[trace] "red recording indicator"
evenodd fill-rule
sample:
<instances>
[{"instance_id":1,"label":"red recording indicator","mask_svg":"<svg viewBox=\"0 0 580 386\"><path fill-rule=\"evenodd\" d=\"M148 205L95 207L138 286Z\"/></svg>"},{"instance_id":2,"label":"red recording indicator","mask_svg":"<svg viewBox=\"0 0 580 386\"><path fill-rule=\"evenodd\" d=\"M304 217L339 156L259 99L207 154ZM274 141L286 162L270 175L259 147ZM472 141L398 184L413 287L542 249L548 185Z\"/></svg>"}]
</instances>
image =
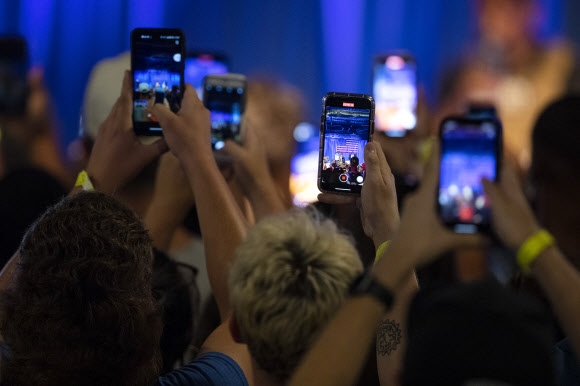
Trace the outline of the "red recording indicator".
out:
<instances>
[{"instance_id":1,"label":"red recording indicator","mask_svg":"<svg viewBox=\"0 0 580 386\"><path fill-rule=\"evenodd\" d=\"M352 102L343 102L343 107L354 107L354 103Z\"/></svg>"}]
</instances>

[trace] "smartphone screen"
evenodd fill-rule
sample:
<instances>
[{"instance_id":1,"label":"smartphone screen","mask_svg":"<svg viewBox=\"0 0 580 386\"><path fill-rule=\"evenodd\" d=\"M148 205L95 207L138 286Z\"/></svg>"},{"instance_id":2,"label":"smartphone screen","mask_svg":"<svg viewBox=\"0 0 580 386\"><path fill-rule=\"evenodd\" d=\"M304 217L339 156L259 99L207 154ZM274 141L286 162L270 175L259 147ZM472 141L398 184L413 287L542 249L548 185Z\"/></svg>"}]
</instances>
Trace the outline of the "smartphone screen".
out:
<instances>
[{"instance_id":1,"label":"smartphone screen","mask_svg":"<svg viewBox=\"0 0 580 386\"><path fill-rule=\"evenodd\" d=\"M373 95L376 105L375 128L389 136L398 137L404 136L407 130L413 129L416 125L417 92L416 65L411 55L400 55L384 55L376 58L373 65Z\"/></svg>"},{"instance_id":2,"label":"smartphone screen","mask_svg":"<svg viewBox=\"0 0 580 386\"><path fill-rule=\"evenodd\" d=\"M185 82L192 85L196 90L200 99L203 99L203 81L205 76L210 75L215 75L228 73L228 66L226 56L209 52L194 52L192 53L188 53L185 62Z\"/></svg>"},{"instance_id":3,"label":"smartphone screen","mask_svg":"<svg viewBox=\"0 0 580 386\"><path fill-rule=\"evenodd\" d=\"M155 116L149 112L148 105L154 103L161 103L167 106L175 113L179 110L183 93L184 77L184 51L185 39L182 31L178 29L134 29L131 36L131 62L133 78L133 120L135 132L139 135L161 135L161 128Z\"/></svg>"},{"instance_id":4,"label":"smartphone screen","mask_svg":"<svg viewBox=\"0 0 580 386\"><path fill-rule=\"evenodd\" d=\"M226 74L222 75L209 75L204 78L204 93L203 98L204 104L210 111L212 148L216 150L223 148L226 140L230 139L239 143L241 139L241 124L245 106L247 82L245 76L240 74Z\"/></svg>"},{"instance_id":5,"label":"smartphone screen","mask_svg":"<svg viewBox=\"0 0 580 386\"><path fill-rule=\"evenodd\" d=\"M324 192L347 193L359 194L366 176L366 169L364 155L364 147L371 138L373 129L374 115L374 102L372 97L367 95L330 93L323 98L323 112L321 120L321 139L319 153L319 189Z\"/></svg>"},{"instance_id":6,"label":"smartphone screen","mask_svg":"<svg viewBox=\"0 0 580 386\"><path fill-rule=\"evenodd\" d=\"M497 119L449 118L442 122L440 130L441 152L439 185L438 190L438 212L444 224L451 227L458 233L474 233L478 231L485 230L489 227L491 214L489 201L485 195L481 181L484 177L491 180L496 180L499 172L501 155L501 127Z\"/></svg>"},{"instance_id":7,"label":"smartphone screen","mask_svg":"<svg viewBox=\"0 0 580 386\"><path fill-rule=\"evenodd\" d=\"M27 73L29 68L26 44L24 39L20 37L0 37L0 114L13 115L21 115L25 114L28 95Z\"/></svg>"}]
</instances>

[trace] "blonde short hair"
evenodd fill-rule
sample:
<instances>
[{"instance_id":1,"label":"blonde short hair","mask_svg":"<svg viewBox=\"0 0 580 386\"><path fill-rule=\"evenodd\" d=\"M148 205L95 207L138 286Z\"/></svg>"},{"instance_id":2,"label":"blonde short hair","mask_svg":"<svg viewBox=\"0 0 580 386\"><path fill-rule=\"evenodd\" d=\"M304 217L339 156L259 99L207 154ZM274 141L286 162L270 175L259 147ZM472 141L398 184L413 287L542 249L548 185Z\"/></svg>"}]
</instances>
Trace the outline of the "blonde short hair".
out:
<instances>
[{"instance_id":1,"label":"blonde short hair","mask_svg":"<svg viewBox=\"0 0 580 386\"><path fill-rule=\"evenodd\" d=\"M251 229L244 243L238 248L236 260L230 272L229 283L231 302L242 337L248 345L251 355L262 368L279 380L285 380L289 378L302 356L311 344L322 326L326 324L344 300L351 282L363 269L361 261L350 237L338 231L337 226L330 220L324 219L314 210L295 209L285 214L266 218Z\"/></svg>"}]
</instances>

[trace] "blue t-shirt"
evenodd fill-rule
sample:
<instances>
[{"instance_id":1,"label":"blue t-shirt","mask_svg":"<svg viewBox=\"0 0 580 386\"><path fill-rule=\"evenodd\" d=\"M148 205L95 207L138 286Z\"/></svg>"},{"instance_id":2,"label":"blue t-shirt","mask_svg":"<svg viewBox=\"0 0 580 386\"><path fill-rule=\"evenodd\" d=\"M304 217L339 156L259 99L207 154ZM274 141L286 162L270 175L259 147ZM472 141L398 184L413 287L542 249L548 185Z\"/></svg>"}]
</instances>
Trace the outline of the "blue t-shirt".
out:
<instances>
[{"instance_id":1,"label":"blue t-shirt","mask_svg":"<svg viewBox=\"0 0 580 386\"><path fill-rule=\"evenodd\" d=\"M225 354L217 352L208 352L201 355L192 362L182 367L160 377L157 382L157 386L249 386L245 376L242 370L234 360Z\"/></svg>"},{"instance_id":2,"label":"blue t-shirt","mask_svg":"<svg viewBox=\"0 0 580 386\"><path fill-rule=\"evenodd\" d=\"M567 337L555 345L556 381L556 386L575 386L580 385L580 369L578 362Z\"/></svg>"}]
</instances>

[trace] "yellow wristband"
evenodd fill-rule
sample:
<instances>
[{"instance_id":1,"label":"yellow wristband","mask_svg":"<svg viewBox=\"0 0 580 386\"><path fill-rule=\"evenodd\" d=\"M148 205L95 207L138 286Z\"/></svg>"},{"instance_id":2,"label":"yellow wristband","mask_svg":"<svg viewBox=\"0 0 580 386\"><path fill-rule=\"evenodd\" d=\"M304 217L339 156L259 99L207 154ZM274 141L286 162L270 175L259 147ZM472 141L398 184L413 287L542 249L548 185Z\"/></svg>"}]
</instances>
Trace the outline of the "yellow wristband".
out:
<instances>
[{"instance_id":1,"label":"yellow wristband","mask_svg":"<svg viewBox=\"0 0 580 386\"><path fill-rule=\"evenodd\" d=\"M81 187L85 191L93 191L95 190L93 185L86 171L84 170L78 174L77 179L75 185L75 187Z\"/></svg>"},{"instance_id":2,"label":"yellow wristband","mask_svg":"<svg viewBox=\"0 0 580 386\"><path fill-rule=\"evenodd\" d=\"M518 249L517 256L517 263L524 273L529 273L530 269L530 264L548 247L555 244L555 239L549 232L544 229L541 229L527 238Z\"/></svg>"},{"instance_id":3,"label":"yellow wristband","mask_svg":"<svg viewBox=\"0 0 580 386\"><path fill-rule=\"evenodd\" d=\"M387 248L390 242L390 240L386 240L388 241L383 242L377 249L375 257L374 264L377 264L378 262L382 257L384 252Z\"/></svg>"}]
</instances>

